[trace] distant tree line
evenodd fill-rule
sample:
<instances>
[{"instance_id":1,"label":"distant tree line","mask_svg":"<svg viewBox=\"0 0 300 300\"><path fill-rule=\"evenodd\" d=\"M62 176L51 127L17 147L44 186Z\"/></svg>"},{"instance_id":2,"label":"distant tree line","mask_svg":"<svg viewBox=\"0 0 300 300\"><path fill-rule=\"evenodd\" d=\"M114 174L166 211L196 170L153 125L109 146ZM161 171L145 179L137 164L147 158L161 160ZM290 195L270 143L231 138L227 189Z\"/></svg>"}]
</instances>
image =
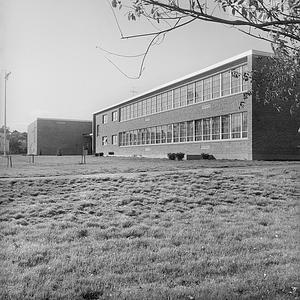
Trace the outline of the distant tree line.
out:
<instances>
[{"instance_id":1,"label":"distant tree line","mask_svg":"<svg viewBox=\"0 0 300 300\"><path fill-rule=\"evenodd\" d=\"M27 152L27 133L25 132L20 132L16 130L10 131L10 129L8 128L6 128L7 141L9 144L9 150L10 154L26 154ZM0 133L4 133L4 127L3 125L0 129Z\"/></svg>"}]
</instances>

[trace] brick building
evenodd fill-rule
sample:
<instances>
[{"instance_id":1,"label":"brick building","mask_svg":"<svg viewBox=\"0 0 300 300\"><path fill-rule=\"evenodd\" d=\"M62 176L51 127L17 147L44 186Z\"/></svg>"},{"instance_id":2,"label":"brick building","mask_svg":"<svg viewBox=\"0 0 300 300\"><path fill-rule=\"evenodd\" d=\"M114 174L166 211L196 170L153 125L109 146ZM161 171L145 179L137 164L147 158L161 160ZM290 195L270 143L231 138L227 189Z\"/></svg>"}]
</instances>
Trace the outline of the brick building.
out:
<instances>
[{"instance_id":1,"label":"brick building","mask_svg":"<svg viewBox=\"0 0 300 300\"><path fill-rule=\"evenodd\" d=\"M112 152L116 155L139 155L151 157L166 157L168 152L183 152L189 158L205 153L213 154L217 159L299 159L299 133L289 134L280 127L283 117L257 102L254 84L243 75L247 71L251 72L258 63L258 59L270 56L272 54L254 50L251 50L169 83L163 85L116 105L93 114L93 147L96 154L102 152L106 155ZM252 95L246 92L252 89Z\"/></svg>"},{"instance_id":2,"label":"brick building","mask_svg":"<svg viewBox=\"0 0 300 300\"><path fill-rule=\"evenodd\" d=\"M77 155L82 154L83 148L87 148L90 155L91 153L91 138L90 134L92 131L92 121L56 119L39 118L28 126L28 137L27 141L28 149L28 154L41 155Z\"/></svg>"}]
</instances>

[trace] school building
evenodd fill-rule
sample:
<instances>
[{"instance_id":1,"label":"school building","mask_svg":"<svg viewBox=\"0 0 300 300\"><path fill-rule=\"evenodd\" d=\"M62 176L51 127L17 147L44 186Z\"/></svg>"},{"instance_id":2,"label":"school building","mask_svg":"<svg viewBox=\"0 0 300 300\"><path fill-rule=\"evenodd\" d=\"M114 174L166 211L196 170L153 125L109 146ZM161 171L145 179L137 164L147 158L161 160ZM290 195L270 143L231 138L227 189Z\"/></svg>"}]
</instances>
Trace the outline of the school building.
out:
<instances>
[{"instance_id":1,"label":"school building","mask_svg":"<svg viewBox=\"0 0 300 300\"><path fill-rule=\"evenodd\" d=\"M28 126L27 148L28 154L39 155L82 155L83 149L87 149L89 154L92 154L92 139L90 135L92 131L92 121L80 120L58 119L38 118Z\"/></svg>"},{"instance_id":2,"label":"school building","mask_svg":"<svg viewBox=\"0 0 300 300\"><path fill-rule=\"evenodd\" d=\"M100 153L124 156L167 157L167 153L178 152L184 152L187 159L195 159L202 153L208 153L213 155L218 159L236 159L259 160L288 159L300 159L300 141L298 132L291 134L280 124L288 124L288 120L281 120L282 116L275 113L256 99L255 87L251 80L244 74L250 74L259 63L258 58L270 56L272 54L255 50L250 50L243 53L186 76L163 85L93 114L93 148L96 155Z\"/></svg>"}]
</instances>

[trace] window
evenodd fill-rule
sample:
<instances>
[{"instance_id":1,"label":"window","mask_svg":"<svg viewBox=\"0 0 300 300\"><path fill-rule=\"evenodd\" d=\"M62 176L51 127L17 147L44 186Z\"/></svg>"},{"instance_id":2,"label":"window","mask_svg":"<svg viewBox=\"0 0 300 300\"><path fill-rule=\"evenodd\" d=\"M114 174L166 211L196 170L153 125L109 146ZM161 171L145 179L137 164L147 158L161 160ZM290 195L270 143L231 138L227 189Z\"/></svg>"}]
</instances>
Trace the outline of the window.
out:
<instances>
[{"instance_id":1,"label":"window","mask_svg":"<svg viewBox=\"0 0 300 300\"><path fill-rule=\"evenodd\" d=\"M171 143L172 141L172 125L170 124L171 125L167 125L167 143Z\"/></svg>"},{"instance_id":2,"label":"window","mask_svg":"<svg viewBox=\"0 0 300 300\"><path fill-rule=\"evenodd\" d=\"M130 106L130 119L133 119L135 114L134 110L134 106L132 103Z\"/></svg>"},{"instance_id":3,"label":"window","mask_svg":"<svg viewBox=\"0 0 300 300\"><path fill-rule=\"evenodd\" d=\"M112 135L112 145L117 145L117 135Z\"/></svg>"},{"instance_id":4,"label":"window","mask_svg":"<svg viewBox=\"0 0 300 300\"><path fill-rule=\"evenodd\" d=\"M102 139L102 145L104 146L108 144L107 141L107 136L103 136Z\"/></svg>"},{"instance_id":5,"label":"window","mask_svg":"<svg viewBox=\"0 0 300 300\"><path fill-rule=\"evenodd\" d=\"M162 111L166 111L168 108L168 93L163 93L161 96L162 98L161 102L162 100Z\"/></svg>"},{"instance_id":6,"label":"window","mask_svg":"<svg viewBox=\"0 0 300 300\"><path fill-rule=\"evenodd\" d=\"M141 145L142 141L141 129L139 129L137 133L137 145Z\"/></svg>"},{"instance_id":7,"label":"window","mask_svg":"<svg viewBox=\"0 0 300 300\"><path fill-rule=\"evenodd\" d=\"M125 119L125 110L123 106L120 111L121 113L120 117L120 121L124 121Z\"/></svg>"},{"instance_id":8,"label":"window","mask_svg":"<svg viewBox=\"0 0 300 300\"><path fill-rule=\"evenodd\" d=\"M117 121L117 111L113 111L112 114L112 121Z\"/></svg>"},{"instance_id":9,"label":"window","mask_svg":"<svg viewBox=\"0 0 300 300\"><path fill-rule=\"evenodd\" d=\"M219 140L220 138L220 118L218 115L217 117L213 117L211 121L212 123L212 140Z\"/></svg>"},{"instance_id":10,"label":"window","mask_svg":"<svg viewBox=\"0 0 300 300\"><path fill-rule=\"evenodd\" d=\"M241 115L240 113L236 113L231 115L231 137L234 138L240 138L241 136Z\"/></svg>"},{"instance_id":11,"label":"window","mask_svg":"<svg viewBox=\"0 0 300 300\"><path fill-rule=\"evenodd\" d=\"M194 84L191 84L187 86L187 105L193 104L194 102Z\"/></svg>"},{"instance_id":12,"label":"window","mask_svg":"<svg viewBox=\"0 0 300 300\"><path fill-rule=\"evenodd\" d=\"M221 135L222 139L229 139L230 137L230 115L223 115L221 118Z\"/></svg>"},{"instance_id":13,"label":"window","mask_svg":"<svg viewBox=\"0 0 300 300\"><path fill-rule=\"evenodd\" d=\"M161 127L161 143L166 143L167 131L167 127L168 126L164 125L162 126Z\"/></svg>"},{"instance_id":14,"label":"window","mask_svg":"<svg viewBox=\"0 0 300 300\"><path fill-rule=\"evenodd\" d=\"M230 93L230 71L226 71L221 74L221 95L224 96L229 95Z\"/></svg>"},{"instance_id":15,"label":"window","mask_svg":"<svg viewBox=\"0 0 300 300\"><path fill-rule=\"evenodd\" d=\"M173 126L173 142L178 142L179 140L179 123L174 123Z\"/></svg>"},{"instance_id":16,"label":"window","mask_svg":"<svg viewBox=\"0 0 300 300\"><path fill-rule=\"evenodd\" d=\"M174 98L173 100L174 108L176 108L180 106L180 88L178 88L174 90Z\"/></svg>"},{"instance_id":17,"label":"window","mask_svg":"<svg viewBox=\"0 0 300 300\"><path fill-rule=\"evenodd\" d=\"M139 104L135 103L131 106L133 106L133 118L137 118L138 114L137 116L138 110L138 105Z\"/></svg>"},{"instance_id":18,"label":"window","mask_svg":"<svg viewBox=\"0 0 300 300\"><path fill-rule=\"evenodd\" d=\"M187 141L193 141L193 132L194 122L192 121L188 121L187 124Z\"/></svg>"},{"instance_id":19,"label":"window","mask_svg":"<svg viewBox=\"0 0 300 300\"><path fill-rule=\"evenodd\" d=\"M151 113L151 98L150 98L146 100L146 115L150 115Z\"/></svg>"},{"instance_id":20,"label":"window","mask_svg":"<svg viewBox=\"0 0 300 300\"><path fill-rule=\"evenodd\" d=\"M98 126L97 124L96 131L96 135L99 136L100 128L99 124Z\"/></svg>"},{"instance_id":21,"label":"window","mask_svg":"<svg viewBox=\"0 0 300 300\"><path fill-rule=\"evenodd\" d=\"M125 145L128 146L130 141L130 133L128 132L126 132L125 137Z\"/></svg>"},{"instance_id":22,"label":"window","mask_svg":"<svg viewBox=\"0 0 300 300\"><path fill-rule=\"evenodd\" d=\"M195 100L196 104L198 102L202 102L203 100L203 82L202 80L197 82L196 81L195 88Z\"/></svg>"},{"instance_id":23,"label":"window","mask_svg":"<svg viewBox=\"0 0 300 300\"><path fill-rule=\"evenodd\" d=\"M180 123L179 124L179 132L180 140L178 141L182 142L185 142L186 140L186 122L182 122Z\"/></svg>"},{"instance_id":24,"label":"window","mask_svg":"<svg viewBox=\"0 0 300 300\"><path fill-rule=\"evenodd\" d=\"M147 114L147 100L143 100L142 103L142 116L146 116Z\"/></svg>"},{"instance_id":25,"label":"window","mask_svg":"<svg viewBox=\"0 0 300 300\"><path fill-rule=\"evenodd\" d=\"M157 126L156 129L156 144L162 143L161 142L161 126Z\"/></svg>"},{"instance_id":26,"label":"window","mask_svg":"<svg viewBox=\"0 0 300 300\"><path fill-rule=\"evenodd\" d=\"M195 123L195 141L201 141L202 139L202 120L196 120Z\"/></svg>"},{"instance_id":27,"label":"window","mask_svg":"<svg viewBox=\"0 0 300 300\"><path fill-rule=\"evenodd\" d=\"M150 144L150 128L146 128L145 130L146 138L146 144Z\"/></svg>"},{"instance_id":28,"label":"window","mask_svg":"<svg viewBox=\"0 0 300 300\"><path fill-rule=\"evenodd\" d=\"M122 132L119 134L120 146L124 146L125 144L125 132Z\"/></svg>"},{"instance_id":29,"label":"window","mask_svg":"<svg viewBox=\"0 0 300 300\"><path fill-rule=\"evenodd\" d=\"M239 67L232 70L231 71L231 93L236 93L240 92L241 88L241 68Z\"/></svg>"},{"instance_id":30,"label":"window","mask_svg":"<svg viewBox=\"0 0 300 300\"><path fill-rule=\"evenodd\" d=\"M150 130L150 144L155 144L156 140L156 127L151 127Z\"/></svg>"},{"instance_id":31,"label":"window","mask_svg":"<svg viewBox=\"0 0 300 300\"><path fill-rule=\"evenodd\" d=\"M157 113L156 112L156 97L152 97L151 100L151 114Z\"/></svg>"},{"instance_id":32,"label":"window","mask_svg":"<svg viewBox=\"0 0 300 300\"><path fill-rule=\"evenodd\" d=\"M211 133L210 126L210 118L205 118L207 119L203 119L203 140L210 140L210 131Z\"/></svg>"},{"instance_id":33,"label":"window","mask_svg":"<svg viewBox=\"0 0 300 300\"><path fill-rule=\"evenodd\" d=\"M173 91L169 91L168 93L167 91L167 109L172 109L173 107Z\"/></svg>"},{"instance_id":34,"label":"window","mask_svg":"<svg viewBox=\"0 0 300 300\"><path fill-rule=\"evenodd\" d=\"M211 79L213 78L209 77L211 78L204 79L203 84L203 101L210 100L212 95L211 94Z\"/></svg>"},{"instance_id":35,"label":"window","mask_svg":"<svg viewBox=\"0 0 300 300\"><path fill-rule=\"evenodd\" d=\"M146 144L146 130L145 129L141 129L141 133L142 139L141 143L142 145Z\"/></svg>"},{"instance_id":36,"label":"window","mask_svg":"<svg viewBox=\"0 0 300 300\"><path fill-rule=\"evenodd\" d=\"M248 89L249 78L248 67L247 65L243 65L242 68L242 90L245 91Z\"/></svg>"},{"instance_id":37,"label":"window","mask_svg":"<svg viewBox=\"0 0 300 300\"><path fill-rule=\"evenodd\" d=\"M135 130L133 132L133 145L137 145L138 143L138 132L139 131Z\"/></svg>"},{"instance_id":38,"label":"window","mask_svg":"<svg viewBox=\"0 0 300 300\"><path fill-rule=\"evenodd\" d=\"M188 105L187 104L187 86L184 86L180 88L180 107Z\"/></svg>"},{"instance_id":39,"label":"window","mask_svg":"<svg viewBox=\"0 0 300 300\"><path fill-rule=\"evenodd\" d=\"M160 112L162 109L162 98L160 93L158 96L157 94L156 101L156 112Z\"/></svg>"},{"instance_id":40,"label":"window","mask_svg":"<svg viewBox=\"0 0 300 300\"><path fill-rule=\"evenodd\" d=\"M216 98L220 97L220 74L218 74L212 77L212 98Z\"/></svg>"},{"instance_id":41,"label":"window","mask_svg":"<svg viewBox=\"0 0 300 300\"><path fill-rule=\"evenodd\" d=\"M105 115L102 115L102 123L105 124L107 123L107 114L103 114Z\"/></svg>"},{"instance_id":42,"label":"window","mask_svg":"<svg viewBox=\"0 0 300 300\"><path fill-rule=\"evenodd\" d=\"M129 120L130 118L130 106L128 106L130 105L126 106L126 120Z\"/></svg>"},{"instance_id":43,"label":"window","mask_svg":"<svg viewBox=\"0 0 300 300\"><path fill-rule=\"evenodd\" d=\"M242 138L246 138L247 136L247 112L243 112L242 115Z\"/></svg>"}]
</instances>

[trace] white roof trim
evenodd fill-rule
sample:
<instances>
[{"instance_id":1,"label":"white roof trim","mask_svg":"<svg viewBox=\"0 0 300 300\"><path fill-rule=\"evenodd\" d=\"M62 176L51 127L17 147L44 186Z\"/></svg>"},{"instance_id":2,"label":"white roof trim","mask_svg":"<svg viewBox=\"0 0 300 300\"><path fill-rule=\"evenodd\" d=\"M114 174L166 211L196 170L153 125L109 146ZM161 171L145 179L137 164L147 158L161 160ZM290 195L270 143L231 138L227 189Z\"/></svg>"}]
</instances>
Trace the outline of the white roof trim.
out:
<instances>
[{"instance_id":1,"label":"white roof trim","mask_svg":"<svg viewBox=\"0 0 300 300\"><path fill-rule=\"evenodd\" d=\"M85 120L71 119L67 119L51 118L42 118L38 117L34 122L37 120L42 120L57 121L66 121L81 122L92 122L92 120Z\"/></svg>"},{"instance_id":2,"label":"white roof trim","mask_svg":"<svg viewBox=\"0 0 300 300\"><path fill-rule=\"evenodd\" d=\"M92 115L101 113L102 111L106 111L117 107L128 102L146 95L151 93L155 91L172 85L190 78L201 74L224 65L235 61L248 56L253 55L268 56L272 56L273 54L271 53L252 49L237 55L214 64L195 72L189 74L182 77L161 85L142 93L134 96L123 101L101 110L93 113L94 114Z\"/></svg>"}]
</instances>

